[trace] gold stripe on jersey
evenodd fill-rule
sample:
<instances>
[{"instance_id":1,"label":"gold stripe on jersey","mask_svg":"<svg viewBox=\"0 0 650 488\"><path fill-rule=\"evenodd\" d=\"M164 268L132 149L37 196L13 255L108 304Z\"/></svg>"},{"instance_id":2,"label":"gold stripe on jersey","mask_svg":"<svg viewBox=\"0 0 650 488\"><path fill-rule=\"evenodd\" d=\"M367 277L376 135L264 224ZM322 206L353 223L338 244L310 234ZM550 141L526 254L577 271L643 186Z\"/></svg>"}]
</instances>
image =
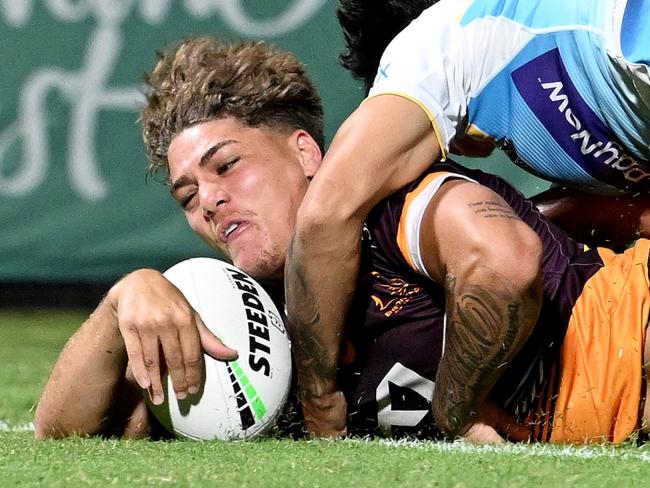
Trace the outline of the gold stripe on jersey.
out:
<instances>
[{"instance_id":1,"label":"gold stripe on jersey","mask_svg":"<svg viewBox=\"0 0 650 488\"><path fill-rule=\"evenodd\" d=\"M470 124L466 132L466 134L474 138L481 140L495 140L487 134L474 124L472 124L474 123Z\"/></svg>"},{"instance_id":2,"label":"gold stripe on jersey","mask_svg":"<svg viewBox=\"0 0 650 488\"><path fill-rule=\"evenodd\" d=\"M369 99L379 97L383 95L394 95L411 101L419 106L425 113L431 124L442 155L440 161L445 161L447 158L447 152L441 136L439 128L432 113L430 111L424 104L415 98L407 94L399 92L392 92L383 92L367 97L362 103L362 104Z\"/></svg>"},{"instance_id":3,"label":"gold stripe on jersey","mask_svg":"<svg viewBox=\"0 0 650 488\"><path fill-rule=\"evenodd\" d=\"M644 342L650 307L650 297L648 275L648 258L650 250L650 241L642 239L623 254L617 254L607 249L597 249L604 264L586 283L574 306L560 354L559 367L559 381L552 422L551 443L577 443L607 441L617 443L627 439L638 427L641 396Z\"/></svg>"},{"instance_id":4,"label":"gold stripe on jersey","mask_svg":"<svg viewBox=\"0 0 650 488\"><path fill-rule=\"evenodd\" d=\"M473 2L475 0L465 0L466 6L465 4L464 10L460 13L459 14L456 19L459 24L460 24L467 10Z\"/></svg>"}]
</instances>

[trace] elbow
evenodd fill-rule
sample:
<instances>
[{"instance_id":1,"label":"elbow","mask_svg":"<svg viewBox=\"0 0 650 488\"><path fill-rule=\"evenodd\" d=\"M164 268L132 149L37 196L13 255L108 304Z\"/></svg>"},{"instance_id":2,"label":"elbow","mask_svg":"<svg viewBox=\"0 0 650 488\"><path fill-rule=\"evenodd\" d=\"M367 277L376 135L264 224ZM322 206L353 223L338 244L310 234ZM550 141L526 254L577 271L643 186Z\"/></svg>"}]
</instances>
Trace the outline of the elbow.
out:
<instances>
[{"instance_id":1,"label":"elbow","mask_svg":"<svg viewBox=\"0 0 650 488\"><path fill-rule=\"evenodd\" d=\"M543 291L543 275L542 262L543 250L541 241L537 234L527 228L514 239L511 239L507 242L502 242L492 246L491 250L497 249L501 246L503 251L497 254L493 251L487 253L488 266L495 271L503 287L515 302L520 302L530 304L541 303Z\"/></svg>"},{"instance_id":2,"label":"elbow","mask_svg":"<svg viewBox=\"0 0 650 488\"><path fill-rule=\"evenodd\" d=\"M53 406L45 406L39 403L34 419L34 436L36 440L57 439L61 439L73 436L84 436L93 435L97 433L90 428L90 425L84 424L83 416L64 415L64 408Z\"/></svg>"},{"instance_id":3,"label":"elbow","mask_svg":"<svg viewBox=\"0 0 650 488\"><path fill-rule=\"evenodd\" d=\"M67 432L66 431L59 422L57 422L53 419L44 419L37 415L34 421L34 436L36 440L59 439L67 437L72 434Z\"/></svg>"},{"instance_id":4,"label":"elbow","mask_svg":"<svg viewBox=\"0 0 650 488\"><path fill-rule=\"evenodd\" d=\"M296 219L295 232L296 238L311 245L319 245L329 242L336 243L358 235L363 222L368 212L363 210L361 206L355 204L349 196L337 189L328 189L324 190L314 182L311 186L299 208Z\"/></svg>"},{"instance_id":5,"label":"elbow","mask_svg":"<svg viewBox=\"0 0 650 488\"><path fill-rule=\"evenodd\" d=\"M85 429L81 426L68 425L64 422L54 419L45 420L41 419L34 419L34 438L38 440L57 439L61 439L74 436L79 437L92 436L100 433Z\"/></svg>"},{"instance_id":6,"label":"elbow","mask_svg":"<svg viewBox=\"0 0 650 488\"><path fill-rule=\"evenodd\" d=\"M536 233L526 226L519 233L506 235L488 241L482 240L473 254L475 258L466 260L469 270L468 275L476 273L480 280L489 283L504 294L504 298L517 302L522 301L530 303L541 302L543 288L542 271L542 260L543 250L541 241Z\"/></svg>"},{"instance_id":7,"label":"elbow","mask_svg":"<svg viewBox=\"0 0 650 488\"><path fill-rule=\"evenodd\" d=\"M62 431L59 420L52 410L46 406L43 398L42 397L37 406L33 422L34 426L34 437L39 440L50 439L54 439L66 437L64 432Z\"/></svg>"}]
</instances>

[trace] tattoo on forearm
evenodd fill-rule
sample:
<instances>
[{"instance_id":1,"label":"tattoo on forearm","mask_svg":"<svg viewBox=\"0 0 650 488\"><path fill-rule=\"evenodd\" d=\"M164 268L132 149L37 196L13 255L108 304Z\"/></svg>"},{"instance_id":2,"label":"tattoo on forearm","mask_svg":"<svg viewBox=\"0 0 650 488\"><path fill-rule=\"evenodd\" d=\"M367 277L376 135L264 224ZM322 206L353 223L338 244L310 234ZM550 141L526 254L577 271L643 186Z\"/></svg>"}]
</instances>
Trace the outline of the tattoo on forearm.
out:
<instances>
[{"instance_id":1,"label":"tattoo on forearm","mask_svg":"<svg viewBox=\"0 0 650 488\"><path fill-rule=\"evenodd\" d=\"M327 345L323 343L319 328L321 324L321 320L314 294L310 287L303 267L297 263L292 266L287 266L286 279L286 293L289 329L294 357L298 366L298 371L307 373L327 382L336 381L336 364L330 364ZM303 380L303 394L310 394L316 388L304 384L310 378L298 377Z\"/></svg>"},{"instance_id":2,"label":"tattoo on forearm","mask_svg":"<svg viewBox=\"0 0 650 488\"><path fill-rule=\"evenodd\" d=\"M439 366L433 401L433 414L441 430L450 435L454 435L467 424L472 414L480 405L513 355L513 349L522 344L528 334L528 327L522 327L522 302L504 293L500 294L478 286L468 286L458 290L455 278L450 277L447 281L447 334L444 354Z\"/></svg>"},{"instance_id":3,"label":"tattoo on forearm","mask_svg":"<svg viewBox=\"0 0 650 488\"><path fill-rule=\"evenodd\" d=\"M498 218L515 219L519 218L510 206L502 202L494 201L478 201L467 204L476 215L481 216L486 219Z\"/></svg>"}]
</instances>

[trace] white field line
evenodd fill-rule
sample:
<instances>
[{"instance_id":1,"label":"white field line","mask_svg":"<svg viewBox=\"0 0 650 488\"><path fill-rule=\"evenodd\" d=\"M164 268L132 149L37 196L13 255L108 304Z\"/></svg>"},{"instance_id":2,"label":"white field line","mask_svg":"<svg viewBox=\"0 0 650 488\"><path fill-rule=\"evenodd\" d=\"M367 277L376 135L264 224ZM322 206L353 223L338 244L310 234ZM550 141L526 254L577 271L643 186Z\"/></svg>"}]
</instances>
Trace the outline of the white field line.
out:
<instances>
[{"instance_id":1,"label":"white field line","mask_svg":"<svg viewBox=\"0 0 650 488\"><path fill-rule=\"evenodd\" d=\"M34 431L34 426L32 422L26 424L18 425L14 425L10 424L3 420L0 420L0 432L17 432Z\"/></svg>"},{"instance_id":2,"label":"white field line","mask_svg":"<svg viewBox=\"0 0 650 488\"><path fill-rule=\"evenodd\" d=\"M612 458L637 460L646 462L650 461L650 451L640 448L636 452L628 448L618 449L613 445L577 446L565 446L534 444L516 444L508 443L500 445L479 445L461 441L450 442L434 441L404 440L382 439L377 442L390 447L419 449L442 452L456 452L474 454L489 453L560 458L570 457L583 459L600 458ZM35 430L32 422L20 425L12 425L0 419L0 432L26 432ZM362 439L348 439L342 442L351 443L365 443L376 442Z\"/></svg>"},{"instance_id":3,"label":"white field line","mask_svg":"<svg viewBox=\"0 0 650 488\"><path fill-rule=\"evenodd\" d=\"M498 445L479 445L461 441L450 442L434 441L402 440L383 439L378 442L388 446L398 448L411 448L442 452L479 453L493 453L511 455L533 456L557 458L565 458L569 457L582 459L601 458L632 459L646 462L650 461L650 450L642 447L632 451L629 447L621 448L612 445L568 446L536 444L517 444L509 443ZM349 440L349 442L370 442L363 440Z\"/></svg>"}]
</instances>

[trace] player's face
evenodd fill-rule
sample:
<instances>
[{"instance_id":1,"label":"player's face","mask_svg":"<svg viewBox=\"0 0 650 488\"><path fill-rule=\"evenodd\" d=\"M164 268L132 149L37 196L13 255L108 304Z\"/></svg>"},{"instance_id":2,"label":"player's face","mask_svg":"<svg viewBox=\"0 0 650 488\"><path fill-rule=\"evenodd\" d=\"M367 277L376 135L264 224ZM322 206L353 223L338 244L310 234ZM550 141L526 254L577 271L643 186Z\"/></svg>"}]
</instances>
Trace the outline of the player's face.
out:
<instances>
[{"instance_id":1,"label":"player's face","mask_svg":"<svg viewBox=\"0 0 650 488\"><path fill-rule=\"evenodd\" d=\"M186 129L172 139L168 155L172 195L182 207L191 228L210 245L218 250L238 267L260 280L281 280L287 248L293 231L297 211L307 189L309 180L320 164L321 154L315 142L305 131L297 130L291 133L267 128L250 128L231 117L202 123Z\"/></svg>"}]
</instances>

